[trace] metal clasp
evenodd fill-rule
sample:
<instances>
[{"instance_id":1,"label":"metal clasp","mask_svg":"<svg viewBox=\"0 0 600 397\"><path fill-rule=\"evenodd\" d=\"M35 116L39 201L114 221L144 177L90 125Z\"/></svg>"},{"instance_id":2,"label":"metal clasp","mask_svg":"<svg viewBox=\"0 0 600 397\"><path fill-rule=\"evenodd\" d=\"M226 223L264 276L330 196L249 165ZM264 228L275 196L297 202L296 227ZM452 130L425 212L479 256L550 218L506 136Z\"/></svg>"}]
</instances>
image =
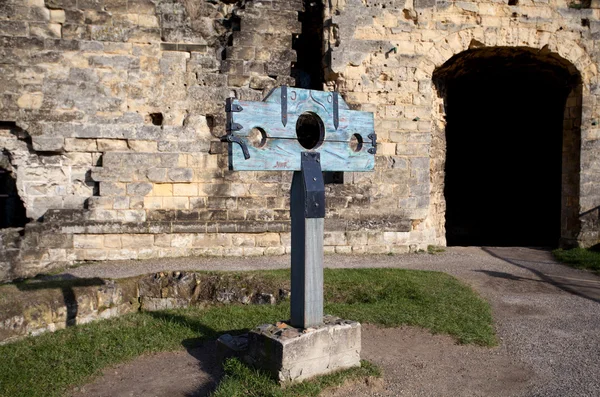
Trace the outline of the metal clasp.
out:
<instances>
[{"instance_id":1,"label":"metal clasp","mask_svg":"<svg viewBox=\"0 0 600 397\"><path fill-rule=\"evenodd\" d=\"M241 105L233 103L234 98L226 98L226 111L227 115L226 130L227 134L219 138L221 142L235 143L240 145L245 159L248 160L250 156L247 146L243 140L233 134L235 131L239 131L243 129L242 125L233 121L232 112L241 112L243 109Z\"/></svg>"},{"instance_id":2,"label":"metal clasp","mask_svg":"<svg viewBox=\"0 0 600 397\"><path fill-rule=\"evenodd\" d=\"M372 154L376 154L377 148L377 134L373 133L371 134L369 134L368 137L371 141L371 143L372 147L368 149L368 153Z\"/></svg>"}]
</instances>

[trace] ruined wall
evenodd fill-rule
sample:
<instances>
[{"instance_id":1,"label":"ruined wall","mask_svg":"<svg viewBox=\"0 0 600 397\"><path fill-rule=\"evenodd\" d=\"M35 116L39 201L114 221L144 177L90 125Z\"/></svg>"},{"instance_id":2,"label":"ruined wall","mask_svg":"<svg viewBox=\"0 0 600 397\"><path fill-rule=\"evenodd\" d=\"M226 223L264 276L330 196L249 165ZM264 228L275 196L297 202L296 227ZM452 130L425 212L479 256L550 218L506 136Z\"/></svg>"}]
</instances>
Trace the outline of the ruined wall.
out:
<instances>
[{"instance_id":1,"label":"ruined wall","mask_svg":"<svg viewBox=\"0 0 600 397\"><path fill-rule=\"evenodd\" d=\"M141 220L142 197L148 194L148 183L201 181L194 174L194 168L202 167L205 180L217 170L217 157L209 154L211 140L222 133L222 101L230 95L259 100L281 75L280 83L286 82L293 56L290 50L291 34L298 29L297 13L290 8L295 2L238 4L229 5L224 2L132 1L79 1L57 1L5 2L0 17L2 21L2 121L16 122L17 129L3 133L3 146L9 152L29 218L38 219L50 208L82 208L90 196L108 197L103 200L90 200L92 206L106 208L110 197L137 197L132 200L123 200L109 208L120 212L95 214L94 220ZM191 204L175 200L158 207L188 209ZM266 47L262 42L269 31L278 31ZM244 14L244 30L234 24ZM194 164L188 164L188 156L194 157Z\"/></svg>"},{"instance_id":2,"label":"ruined wall","mask_svg":"<svg viewBox=\"0 0 600 397\"><path fill-rule=\"evenodd\" d=\"M154 311L209 304L243 304L272 305L290 298L290 281L284 277L280 278L262 279L253 274L241 278L235 273L217 273L178 272L163 272L115 280L95 278L80 279L68 276L62 279L57 277L29 282L0 285L0 345L13 342L28 336L33 336L95 321L114 317L137 311Z\"/></svg>"},{"instance_id":3,"label":"ruined wall","mask_svg":"<svg viewBox=\"0 0 600 397\"><path fill-rule=\"evenodd\" d=\"M82 260L119 259L200 254L191 247L222 253L223 245L233 247L231 235L216 234L238 231L233 219L246 220L247 232L268 231L266 226L253 227L254 221L288 217L278 183L279 176L244 175L244 179L226 170L226 149L217 139L224 134L224 99L230 96L259 101L274 85L295 84L289 73L295 54L291 47L293 34L300 31L297 12L302 9L302 1L241 1L114 0L98 1L42 0L31 1L13 0L0 4L0 80L3 93L0 102L0 143L30 220L42 222L28 224L24 233L4 229L1 238L6 248L0 255L0 279L31 275L51 267ZM278 241L258 244L281 246L280 235L273 235ZM283 231L285 225L269 225L268 230ZM241 247L230 254L242 255Z\"/></svg>"},{"instance_id":4,"label":"ruined wall","mask_svg":"<svg viewBox=\"0 0 600 397\"><path fill-rule=\"evenodd\" d=\"M0 3L0 147L31 221L24 230L1 229L0 280L32 275L79 261L203 255L259 255L282 254L289 250L289 223L288 196L291 174L261 172L234 173L227 170L226 147L217 138L224 133L224 99L231 96L247 100L261 100L272 87L284 84L296 85L291 68L296 59L293 41L303 31L297 15L303 11L303 0L77 0L10 0ZM596 97L598 10L569 6L565 1L471 2L407 0L332 0L324 3L324 89L338 89L353 108L375 112L379 141L375 173L345 173L344 183L327 185L326 251L345 253L406 252L445 242L443 176L445 154L443 100L432 83L432 73L454 55L476 46L505 46L543 49L566 60L581 77L580 99L571 100L575 105L570 126L581 138L581 190L564 199L577 221L573 239L589 245L598 241L598 198L594 194L599 181L598 138ZM577 161L565 167L578 174ZM577 214L587 213L580 226Z\"/></svg>"},{"instance_id":5,"label":"ruined wall","mask_svg":"<svg viewBox=\"0 0 600 397\"><path fill-rule=\"evenodd\" d=\"M410 221L407 240L409 244L445 244L445 230L444 169L446 156L444 94L432 81L435 73L451 62L452 57L473 48L511 48L517 51L533 51L546 61L558 63L581 84L574 85L565 110L563 145L562 241L566 244L594 245L598 242L599 177L597 152L599 148L597 121L599 114L597 104L598 87L597 76L599 53L595 43L598 37L600 11L578 2L521 0L517 1L465 1L333 0L326 16L328 29L327 42L329 53L328 87L341 91L347 101L359 109L375 112L377 123L379 165L374 187L382 190L380 196L372 196L371 209L385 208ZM515 227L522 227L522 220L514 219Z\"/></svg>"}]
</instances>

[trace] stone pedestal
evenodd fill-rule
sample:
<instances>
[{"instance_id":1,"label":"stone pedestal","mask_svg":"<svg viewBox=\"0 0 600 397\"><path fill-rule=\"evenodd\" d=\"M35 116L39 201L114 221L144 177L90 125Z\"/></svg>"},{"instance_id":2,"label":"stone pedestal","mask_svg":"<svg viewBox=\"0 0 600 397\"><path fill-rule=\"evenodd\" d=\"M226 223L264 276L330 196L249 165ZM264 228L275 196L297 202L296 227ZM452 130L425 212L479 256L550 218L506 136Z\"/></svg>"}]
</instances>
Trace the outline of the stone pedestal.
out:
<instances>
[{"instance_id":1,"label":"stone pedestal","mask_svg":"<svg viewBox=\"0 0 600 397\"><path fill-rule=\"evenodd\" d=\"M315 376L327 374L337 370L360 366L361 336L361 327L360 323L329 316L325 316L323 325L305 330L292 327L284 323L262 325L248 334L248 340L247 351L241 356L246 362L269 373L281 382L292 382L301 381Z\"/></svg>"}]
</instances>

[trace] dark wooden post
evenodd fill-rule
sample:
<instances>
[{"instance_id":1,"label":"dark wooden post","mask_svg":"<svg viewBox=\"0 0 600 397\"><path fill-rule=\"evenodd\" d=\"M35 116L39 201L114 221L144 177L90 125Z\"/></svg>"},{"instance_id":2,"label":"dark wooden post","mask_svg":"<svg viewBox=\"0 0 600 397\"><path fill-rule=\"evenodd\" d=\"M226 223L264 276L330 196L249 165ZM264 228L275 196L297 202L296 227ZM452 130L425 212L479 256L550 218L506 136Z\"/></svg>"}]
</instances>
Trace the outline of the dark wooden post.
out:
<instances>
[{"instance_id":1,"label":"dark wooden post","mask_svg":"<svg viewBox=\"0 0 600 397\"><path fill-rule=\"evenodd\" d=\"M323 320L323 247L325 204L324 182L321 169L319 153L311 152L302 152L301 157L301 171L294 171L291 189L291 323L293 327L306 328L321 324Z\"/></svg>"}]
</instances>

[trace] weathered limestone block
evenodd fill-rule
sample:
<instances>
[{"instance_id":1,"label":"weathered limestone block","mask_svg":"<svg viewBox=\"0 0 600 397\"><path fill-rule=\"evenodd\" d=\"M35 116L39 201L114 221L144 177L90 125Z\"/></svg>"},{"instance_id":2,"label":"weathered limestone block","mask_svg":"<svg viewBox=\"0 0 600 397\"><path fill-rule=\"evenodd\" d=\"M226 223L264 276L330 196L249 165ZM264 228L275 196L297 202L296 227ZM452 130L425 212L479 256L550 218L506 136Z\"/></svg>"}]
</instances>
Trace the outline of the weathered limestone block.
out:
<instances>
[{"instance_id":1,"label":"weathered limestone block","mask_svg":"<svg viewBox=\"0 0 600 397\"><path fill-rule=\"evenodd\" d=\"M323 325L318 327L305 330L293 328L284 323L276 325L267 324L259 327L248 334L248 350L241 356L249 363L270 373L272 377L283 383L292 382L297 382L333 372L337 370L360 366L361 338L361 327L359 323L330 316L325 316Z\"/></svg>"},{"instance_id":2,"label":"weathered limestone block","mask_svg":"<svg viewBox=\"0 0 600 397\"><path fill-rule=\"evenodd\" d=\"M36 335L49 331L53 331L78 324L84 324L93 320L117 316L133 311L137 309L137 296L135 281L129 280L73 279L56 279L54 280L41 280L20 285L9 284L1 286L2 294L5 298L0 303L0 343L5 343L13 341L28 335Z\"/></svg>"},{"instance_id":3,"label":"weathered limestone block","mask_svg":"<svg viewBox=\"0 0 600 397\"><path fill-rule=\"evenodd\" d=\"M347 243L346 237L344 232L342 231L338 231L340 232L325 232L324 236L324 240L323 244L326 246L346 245Z\"/></svg>"},{"instance_id":4,"label":"weathered limestone block","mask_svg":"<svg viewBox=\"0 0 600 397\"><path fill-rule=\"evenodd\" d=\"M18 98L17 103L18 106L23 109L40 109L43 103L44 95L42 92L33 92L29 93L25 93Z\"/></svg>"},{"instance_id":5,"label":"weathered limestone block","mask_svg":"<svg viewBox=\"0 0 600 397\"><path fill-rule=\"evenodd\" d=\"M30 34L32 37L49 38L61 38L61 25L58 23L29 23ZM48 18L50 17L48 14Z\"/></svg>"},{"instance_id":6,"label":"weathered limestone block","mask_svg":"<svg viewBox=\"0 0 600 397\"><path fill-rule=\"evenodd\" d=\"M122 196L126 194L126 183L106 182L100 182L100 194L103 196Z\"/></svg>"},{"instance_id":7,"label":"weathered limestone block","mask_svg":"<svg viewBox=\"0 0 600 397\"><path fill-rule=\"evenodd\" d=\"M143 310L160 310L168 308L187 306L203 301L209 301L223 303L263 304L274 304L278 301L287 297L289 289L287 282L280 285L272 282L262 284L250 276L241 280L231 275L216 275L181 272L163 273L165 272L143 277L139 280L138 286Z\"/></svg>"},{"instance_id":8,"label":"weathered limestone block","mask_svg":"<svg viewBox=\"0 0 600 397\"><path fill-rule=\"evenodd\" d=\"M147 234L122 234L121 237L121 244L123 248L136 248L153 246L154 242L154 236Z\"/></svg>"},{"instance_id":9,"label":"weathered limestone block","mask_svg":"<svg viewBox=\"0 0 600 397\"><path fill-rule=\"evenodd\" d=\"M157 142L140 140L129 140L128 145L130 149L136 152L144 152L146 153L151 152L149 153L156 152L158 149Z\"/></svg>"},{"instance_id":10,"label":"weathered limestone block","mask_svg":"<svg viewBox=\"0 0 600 397\"><path fill-rule=\"evenodd\" d=\"M123 222L134 223L138 223L146 221L146 212L142 210L117 210L117 220Z\"/></svg>"},{"instance_id":11,"label":"weathered limestone block","mask_svg":"<svg viewBox=\"0 0 600 397\"><path fill-rule=\"evenodd\" d=\"M37 136L33 138L33 146L34 150L43 151L56 152L61 152L64 148L64 138L60 137L49 137Z\"/></svg>"},{"instance_id":12,"label":"weathered limestone block","mask_svg":"<svg viewBox=\"0 0 600 397\"><path fill-rule=\"evenodd\" d=\"M141 182L139 183L131 183L127 184L127 189L126 191L128 195L133 196L145 196L151 193L153 188L153 185L149 183L145 183Z\"/></svg>"},{"instance_id":13,"label":"weathered limestone block","mask_svg":"<svg viewBox=\"0 0 600 397\"><path fill-rule=\"evenodd\" d=\"M176 182L191 182L193 179L193 173L192 169L188 168L173 168L168 170L168 176L171 181Z\"/></svg>"},{"instance_id":14,"label":"weathered limestone block","mask_svg":"<svg viewBox=\"0 0 600 397\"><path fill-rule=\"evenodd\" d=\"M104 152L107 151L118 151L120 152L128 150L128 145L126 140L110 139L98 139L97 142L98 151Z\"/></svg>"}]
</instances>

